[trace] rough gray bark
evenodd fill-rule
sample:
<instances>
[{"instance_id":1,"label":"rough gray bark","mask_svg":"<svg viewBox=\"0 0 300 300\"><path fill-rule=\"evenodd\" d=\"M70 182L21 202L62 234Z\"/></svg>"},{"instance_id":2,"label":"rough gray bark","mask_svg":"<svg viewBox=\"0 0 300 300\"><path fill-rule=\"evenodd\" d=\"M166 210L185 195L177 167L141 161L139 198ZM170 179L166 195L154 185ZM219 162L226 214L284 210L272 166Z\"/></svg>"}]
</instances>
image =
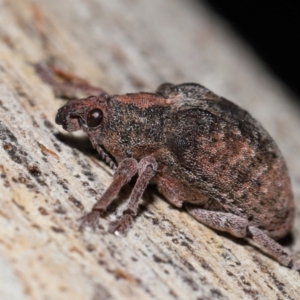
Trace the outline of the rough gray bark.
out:
<instances>
[{"instance_id":1,"label":"rough gray bark","mask_svg":"<svg viewBox=\"0 0 300 300\"><path fill-rule=\"evenodd\" d=\"M106 218L100 220L100 228L96 231L78 232L79 218L93 206L96 195L101 194L111 181L112 171L98 160L97 154L82 135L71 136L54 124L55 113L64 101L54 97L53 91L36 76L34 69L34 63L51 60L57 66L113 93L133 92L138 90L153 91L158 84L167 81L177 83L189 81L198 82L249 110L269 131L278 143L289 165L298 207L293 242L287 245L291 251L300 251L300 168L299 109L279 82L275 81L224 24L214 16L202 5L196 5L191 1L167 0L163 1L57 0L18 0L10 1L0 0L0 189L1 197L0 220L0 299L266 299L300 299L299 274L280 265L246 242L216 232L198 223L185 212L171 207L152 188L146 192L141 211L127 237L117 237L107 233L107 225L120 211L110 213ZM121 194L125 198L129 188Z\"/></svg>"}]
</instances>

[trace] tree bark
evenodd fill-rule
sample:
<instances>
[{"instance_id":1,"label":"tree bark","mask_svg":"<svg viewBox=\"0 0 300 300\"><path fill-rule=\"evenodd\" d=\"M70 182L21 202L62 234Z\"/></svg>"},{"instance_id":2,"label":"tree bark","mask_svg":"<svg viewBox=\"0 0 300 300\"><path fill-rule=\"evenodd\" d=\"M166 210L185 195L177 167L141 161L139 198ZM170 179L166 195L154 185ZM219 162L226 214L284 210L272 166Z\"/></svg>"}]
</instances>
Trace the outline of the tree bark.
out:
<instances>
[{"instance_id":1,"label":"tree bark","mask_svg":"<svg viewBox=\"0 0 300 300\"><path fill-rule=\"evenodd\" d=\"M126 237L118 237L107 233L107 224L119 215L130 187L124 189L113 210L101 221L98 230L78 231L79 219L89 210L111 181L113 172L102 162L83 134L68 134L55 124L54 119L58 108L65 103L63 99L55 98L52 88L40 80L35 71L35 63L49 62L64 71L79 76L113 94L140 91L152 91L163 82L197 82L244 107L264 125L278 143L287 161L294 187L296 205L300 207L300 168L299 107L294 104L292 96L272 77L251 52L230 30L224 22L214 15L202 4L197 4L192 1L166 0L162 1L58 0L18 0L10 1L0 0L0 189L1 197L0 220L0 299L300 299L299 273L282 266L246 241L233 238L210 229L196 221L184 211L172 207L152 188L147 189L139 214ZM292 242L287 241L287 247L294 252L300 249L299 212L298 208Z\"/></svg>"}]
</instances>

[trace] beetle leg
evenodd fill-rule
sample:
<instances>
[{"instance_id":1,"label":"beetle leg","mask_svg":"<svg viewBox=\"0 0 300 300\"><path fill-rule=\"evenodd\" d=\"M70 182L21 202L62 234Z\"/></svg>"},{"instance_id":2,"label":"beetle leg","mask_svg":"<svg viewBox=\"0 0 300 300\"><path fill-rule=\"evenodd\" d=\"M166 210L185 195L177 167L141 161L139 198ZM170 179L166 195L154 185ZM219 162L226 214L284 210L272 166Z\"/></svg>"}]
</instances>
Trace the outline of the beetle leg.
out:
<instances>
[{"instance_id":1,"label":"beetle leg","mask_svg":"<svg viewBox=\"0 0 300 300\"><path fill-rule=\"evenodd\" d=\"M185 202L185 205L189 214L202 223L208 226L217 230L222 231L228 232L234 236L241 238L246 237L247 232L248 220L230 213L219 212L202 209L193 205L187 204Z\"/></svg>"},{"instance_id":2,"label":"beetle leg","mask_svg":"<svg viewBox=\"0 0 300 300\"><path fill-rule=\"evenodd\" d=\"M132 158L128 158L121 161L117 169L114 174L112 182L108 188L101 197L92 208L92 211L82 218L82 222L80 226L80 231L87 225L95 228L99 217L101 213L105 211L108 206L119 192L124 185L127 184L136 173L138 169L138 164L136 160Z\"/></svg>"},{"instance_id":3,"label":"beetle leg","mask_svg":"<svg viewBox=\"0 0 300 300\"><path fill-rule=\"evenodd\" d=\"M151 156L149 156L144 158L139 162L138 167L138 172L139 176L133 189L130 196L129 202L126 209L123 212L121 218L109 224L109 232L117 234L125 234L132 222L133 217L136 216L138 207L138 202L148 184L151 179L155 174L157 169L157 165L156 160Z\"/></svg>"},{"instance_id":4,"label":"beetle leg","mask_svg":"<svg viewBox=\"0 0 300 300\"><path fill-rule=\"evenodd\" d=\"M261 230L254 226L249 226L248 220L230 213L211 211L199 208L189 204L185 204L186 207L189 214L202 223L210 227L220 231L224 231L229 233L235 236L240 238L247 237L251 237L253 240L255 242L266 250L268 254L278 261L280 263L285 266L292 267L296 269L300 268L296 265L297 264L293 265L293 260L289 253L278 243Z\"/></svg>"},{"instance_id":5,"label":"beetle leg","mask_svg":"<svg viewBox=\"0 0 300 300\"><path fill-rule=\"evenodd\" d=\"M281 245L271 238L261 230L254 226L250 226L249 225L248 230L254 242L255 242L266 249L268 254L269 254L273 257L280 263L285 266L291 267L295 267L293 265L293 260L291 256Z\"/></svg>"}]
</instances>

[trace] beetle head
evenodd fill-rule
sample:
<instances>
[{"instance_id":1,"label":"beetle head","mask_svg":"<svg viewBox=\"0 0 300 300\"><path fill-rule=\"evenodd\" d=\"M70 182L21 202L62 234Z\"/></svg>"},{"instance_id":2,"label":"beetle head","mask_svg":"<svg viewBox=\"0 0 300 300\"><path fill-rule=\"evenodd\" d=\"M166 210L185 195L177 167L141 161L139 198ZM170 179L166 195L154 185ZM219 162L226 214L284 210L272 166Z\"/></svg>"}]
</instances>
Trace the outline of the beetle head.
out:
<instances>
[{"instance_id":1,"label":"beetle head","mask_svg":"<svg viewBox=\"0 0 300 300\"><path fill-rule=\"evenodd\" d=\"M71 100L66 104L58 110L55 121L58 125L62 125L64 129L70 132L76 131L81 129L87 133L92 133L96 131L101 131L106 118L107 112L107 104L109 97L107 96L95 97L97 96L92 96L87 98L76 100Z\"/></svg>"}]
</instances>

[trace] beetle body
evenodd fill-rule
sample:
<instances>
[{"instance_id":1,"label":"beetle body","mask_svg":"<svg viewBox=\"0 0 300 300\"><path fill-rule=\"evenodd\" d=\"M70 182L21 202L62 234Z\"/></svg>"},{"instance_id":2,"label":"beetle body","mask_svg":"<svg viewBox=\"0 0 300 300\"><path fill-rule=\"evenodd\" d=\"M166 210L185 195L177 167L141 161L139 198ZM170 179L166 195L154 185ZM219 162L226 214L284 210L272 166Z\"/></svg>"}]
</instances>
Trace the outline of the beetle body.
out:
<instances>
[{"instance_id":1,"label":"beetle body","mask_svg":"<svg viewBox=\"0 0 300 300\"><path fill-rule=\"evenodd\" d=\"M89 136L94 146L101 147L100 152L109 153L119 163L119 168L126 171L129 167L120 167L122 161L132 159L143 166L132 167L133 172L143 173L147 165L152 167L153 171L147 180L155 183L160 191L169 202L178 207L185 205L189 213L201 222L215 229L229 232L238 237L251 237L266 248L272 256L285 265L291 265L292 261L287 253L282 254L282 247L273 240L283 237L291 230L294 217L294 204L290 181L285 163L276 144L265 130L250 114L233 103L215 94L198 84L189 83L180 85L162 84L155 93L141 93L111 96L106 95L71 101L59 110L55 121L69 131L83 129ZM101 118L93 124L92 110L101 114ZM95 223L95 213L93 219L90 215L84 222ZM95 205L94 211L105 206L110 200L104 205ZM275 251L273 243L279 247ZM147 162L142 161L149 157Z\"/></svg>"}]
</instances>

